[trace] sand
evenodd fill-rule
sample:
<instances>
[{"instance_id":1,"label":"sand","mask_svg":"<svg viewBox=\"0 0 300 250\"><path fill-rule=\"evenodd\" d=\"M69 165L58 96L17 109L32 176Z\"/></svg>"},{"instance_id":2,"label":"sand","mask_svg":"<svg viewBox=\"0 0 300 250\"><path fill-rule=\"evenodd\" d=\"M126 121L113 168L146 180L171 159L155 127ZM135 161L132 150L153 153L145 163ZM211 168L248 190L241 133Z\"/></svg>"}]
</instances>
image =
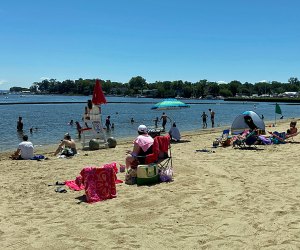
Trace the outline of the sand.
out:
<instances>
[{"instance_id":1,"label":"sand","mask_svg":"<svg viewBox=\"0 0 300 250\"><path fill-rule=\"evenodd\" d=\"M175 171L174 182L148 186L131 186L124 184L117 184L117 198L93 204L82 202L84 191L77 192L68 189L68 193L55 193L55 187L48 184L75 178L83 167L113 162L124 163L125 151L131 148L131 141L119 142L116 148L93 151L80 151L80 155L69 159L59 159L42 151L50 160L38 161L11 161L4 152L0 157L1 172L0 235L0 249L300 249L300 168L299 164L300 134L290 143L280 145L258 146L257 150L241 150L230 147L211 149L212 141L221 135L221 128L187 133L183 137L185 142L172 144L173 165ZM269 130L285 131L288 127L288 120ZM197 149L208 149L216 152L196 152ZM124 173L118 173L118 177L124 180Z\"/></svg>"}]
</instances>

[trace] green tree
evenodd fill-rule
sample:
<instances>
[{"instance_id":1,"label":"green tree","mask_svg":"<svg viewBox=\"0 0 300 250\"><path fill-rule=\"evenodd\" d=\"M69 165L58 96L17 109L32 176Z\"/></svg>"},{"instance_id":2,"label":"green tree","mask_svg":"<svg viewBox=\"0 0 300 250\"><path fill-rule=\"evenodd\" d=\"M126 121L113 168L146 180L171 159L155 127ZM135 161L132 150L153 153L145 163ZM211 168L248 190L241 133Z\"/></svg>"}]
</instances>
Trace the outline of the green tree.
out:
<instances>
[{"instance_id":1,"label":"green tree","mask_svg":"<svg viewBox=\"0 0 300 250\"><path fill-rule=\"evenodd\" d=\"M239 92L240 94L240 89L242 85L241 82L240 82L236 80L232 81L228 84L229 89L231 92L233 96L236 96Z\"/></svg>"},{"instance_id":2,"label":"green tree","mask_svg":"<svg viewBox=\"0 0 300 250\"><path fill-rule=\"evenodd\" d=\"M138 94L140 90L142 94L142 92L146 84L146 80L140 76L136 76L138 77L132 77L129 82L129 85L130 89L133 89L135 94Z\"/></svg>"},{"instance_id":3,"label":"green tree","mask_svg":"<svg viewBox=\"0 0 300 250\"><path fill-rule=\"evenodd\" d=\"M214 97L218 96L220 91L220 89L219 85L215 82L210 82L208 85L208 93Z\"/></svg>"},{"instance_id":4,"label":"green tree","mask_svg":"<svg viewBox=\"0 0 300 250\"><path fill-rule=\"evenodd\" d=\"M192 97L194 90L194 89L191 83L189 82L185 82L184 86L183 87L183 97L188 98Z\"/></svg>"},{"instance_id":5,"label":"green tree","mask_svg":"<svg viewBox=\"0 0 300 250\"><path fill-rule=\"evenodd\" d=\"M47 93L49 88L49 84L50 84L49 80L46 79L44 80L43 81L38 83L38 88L41 93Z\"/></svg>"},{"instance_id":6,"label":"green tree","mask_svg":"<svg viewBox=\"0 0 300 250\"><path fill-rule=\"evenodd\" d=\"M195 83L194 85L195 97L199 98L199 97L203 98L205 95L207 87L207 80L205 79L203 80L201 80Z\"/></svg>"},{"instance_id":7,"label":"green tree","mask_svg":"<svg viewBox=\"0 0 300 250\"><path fill-rule=\"evenodd\" d=\"M294 84L300 86L300 82L297 77L290 77L288 81L290 84Z\"/></svg>"},{"instance_id":8,"label":"green tree","mask_svg":"<svg viewBox=\"0 0 300 250\"><path fill-rule=\"evenodd\" d=\"M270 84L267 82L257 82L259 83L255 83L254 88L257 94L260 95L266 94L270 94Z\"/></svg>"},{"instance_id":9,"label":"green tree","mask_svg":"<svg viewBox=\"0 0 300 250\"><path fill-rule=\"evenodd\" d=\"M11 87L10 90L12 92L19 92L26 91L30 91L30 89L22 87Z\"/></svg>"}]
</instances>

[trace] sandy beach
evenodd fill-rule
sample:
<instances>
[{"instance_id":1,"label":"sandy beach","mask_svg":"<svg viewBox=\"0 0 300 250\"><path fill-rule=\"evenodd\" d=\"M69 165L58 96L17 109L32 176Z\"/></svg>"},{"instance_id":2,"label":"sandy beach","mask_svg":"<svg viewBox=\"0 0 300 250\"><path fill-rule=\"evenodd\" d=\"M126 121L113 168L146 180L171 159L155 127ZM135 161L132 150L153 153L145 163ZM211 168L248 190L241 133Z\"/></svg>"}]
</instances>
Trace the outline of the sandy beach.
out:
<instances>
[{"instance_id":1,"label":"sandy beach","mask_svg":"<svg viewBox=\"0 0 300 250\"><path fill-rule=\"evenodd\" d=\"M175 173L173 182L147 186L117 184L117 198L91 204L81 201L85 191L73 191L67 188L68 193L55 193L55 186L47 186L56 182L74 179L85 166L100 166L106 163L116 162L124 164L126 149L132 149L131 140L118 141L118 147L93 151L79 151L79 155L70 159L62 159L52 156L53 148L48 148L47 152L41 151L35 152L48 156L49 160L37 161L13 161L8 158L9 154L5 153L0 154L1 172L0 237L1 249L300 249L300 169L299 164L300 134L289 143L278 145L258 146L256 150L244 150L227 147L212 148L212 141L221 135L222 128L187 133L183 135L184 142L172 144L173 165ZM269 129L271 131L286 131L290 121L286 120ZM118 173L118 178L124 181L125 173ZM209 152L196 152L197 149L208 149Z\"/></svg>"}]
</instances>

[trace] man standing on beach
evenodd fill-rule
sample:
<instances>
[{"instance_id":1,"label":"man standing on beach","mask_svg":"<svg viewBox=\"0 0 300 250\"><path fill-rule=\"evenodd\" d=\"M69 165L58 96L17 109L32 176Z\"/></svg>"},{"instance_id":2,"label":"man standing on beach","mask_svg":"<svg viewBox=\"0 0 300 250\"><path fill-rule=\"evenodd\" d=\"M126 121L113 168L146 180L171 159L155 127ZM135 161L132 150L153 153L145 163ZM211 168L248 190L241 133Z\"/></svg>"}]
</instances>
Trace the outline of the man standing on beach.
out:
<instances>
[{"instance_id":1,"label":"man standing on beach","mask_svg":"<svg viewBox=\"0 0 300 250\"><path fill-rule=\"evenodd\" d=\"M211 118L212 128L214 127L214 123L215 113L212 109L209 109L210 114Z\"/></svg>"}]
</instances>

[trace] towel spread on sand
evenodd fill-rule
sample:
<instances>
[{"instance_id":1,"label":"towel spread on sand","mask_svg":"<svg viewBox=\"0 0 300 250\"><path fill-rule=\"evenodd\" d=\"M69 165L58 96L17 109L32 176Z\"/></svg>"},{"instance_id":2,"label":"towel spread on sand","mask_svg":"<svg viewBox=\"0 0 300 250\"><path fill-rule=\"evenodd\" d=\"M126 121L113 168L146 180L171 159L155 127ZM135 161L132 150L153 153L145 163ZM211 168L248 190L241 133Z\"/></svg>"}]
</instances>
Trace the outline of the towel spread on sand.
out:
<instances>
[{"instance_id":1,"label":"towel spread on sand","mask_svg":"<svg viewBox=\"0 0 300 250\"><path fill-rule=\"evenodd\" d=\"M124 181L117 180L116 173L118 170L114 161L113 163L107 164L101 167L96 167L94 166L90 167L86 167L81 171L79 176L74 180L70 180L65 182L65 186L66 185L73 190L79 191L85 189L86 197L88 203L92 203L108 199L115 198L116 196L116 183L121 183Z\"/></svg>"}]
</instances>

